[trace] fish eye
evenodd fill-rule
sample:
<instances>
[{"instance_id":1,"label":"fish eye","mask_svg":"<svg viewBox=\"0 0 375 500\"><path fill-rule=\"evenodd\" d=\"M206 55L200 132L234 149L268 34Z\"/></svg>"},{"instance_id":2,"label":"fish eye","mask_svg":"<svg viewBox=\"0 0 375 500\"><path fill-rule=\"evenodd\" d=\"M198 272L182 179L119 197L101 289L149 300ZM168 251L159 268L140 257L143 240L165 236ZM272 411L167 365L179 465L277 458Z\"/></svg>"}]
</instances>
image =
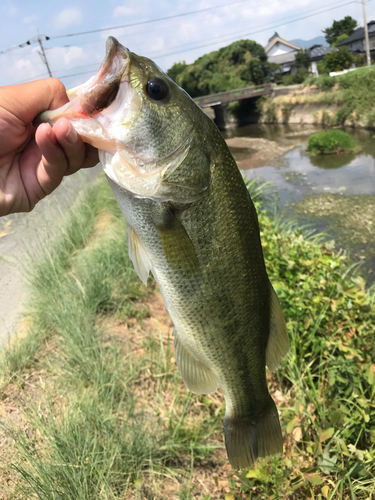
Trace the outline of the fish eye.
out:
<instances>
[{"instance_id":1,"label":"fish eye","mask_svg":"<svg viewBox=\"0 0 375 500\"><path fill-rule=\"evenodd\" d=\"M165 98L167 96L168 92L168 88L166 83L161 79L157 78L154 78L147 82L146 90L147 94L151 99L156 100L161 100Z\"/></svg>"}]
</instances>

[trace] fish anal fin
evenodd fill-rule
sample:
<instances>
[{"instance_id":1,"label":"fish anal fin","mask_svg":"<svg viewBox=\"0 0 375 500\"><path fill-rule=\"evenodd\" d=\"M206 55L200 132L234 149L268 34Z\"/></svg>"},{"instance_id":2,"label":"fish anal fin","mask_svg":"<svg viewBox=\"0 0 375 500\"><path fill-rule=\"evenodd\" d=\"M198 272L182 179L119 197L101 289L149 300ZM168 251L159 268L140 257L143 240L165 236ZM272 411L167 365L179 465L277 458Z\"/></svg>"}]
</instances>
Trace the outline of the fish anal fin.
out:
<instances>
[{"instance_id":1,"label":"fish anal fin","mask_svg":"<svg viewBox=\"0 0 375 500\"><path fill-rule=\"evenodd\" d=\"M270 329L266 352L266 365L271 371L275 371L278 367L282 358L286 355L290 347L287 329L284 317L276 294L271 284L270 285Z\"/></svg>"},{"instance_id":2,"label":"fish anal fin","mask_svg":"<svg viewBox=\"0 0 375 500\"><path fill-rule=\"evenodd\" d=\"M179 337L175 328L174 333L175 339L174 343L175 347L175 352L177 365L182 378L185 384L190 391L197 394L207 394L215 392L217 389L218 384L211 370L193 356L193 355L183 343Z\"/></svg>"},{"instance_id":3,"label":"fish anal fin","mask_svg":"<svg viewBox=\"0 0 375 500\"><path fill-rule=\"evenodd\" d=\"M225 442L228 458L233 468L237 470L252 467L257 458L277 454L283 452L283 442L277 409L273 400L269 396L269 403L265 412L259 415L256 420L249 417L242 418L230 417L225 417L224 422Z\"/></svg>"},{"instance_id":4,"label":"fish anal fin","mask_svg":"<svg viewBox=\"0 0 375 500\"><path fill-rule=\"evenodd\" d=\"M135 231L128 225L128 244L129 256L133 263L134 268L137 274L143 283L147 286L147 281L150 271L152 267L151 262L146 251L139 238Z\"/></svg>"}]
</instances>

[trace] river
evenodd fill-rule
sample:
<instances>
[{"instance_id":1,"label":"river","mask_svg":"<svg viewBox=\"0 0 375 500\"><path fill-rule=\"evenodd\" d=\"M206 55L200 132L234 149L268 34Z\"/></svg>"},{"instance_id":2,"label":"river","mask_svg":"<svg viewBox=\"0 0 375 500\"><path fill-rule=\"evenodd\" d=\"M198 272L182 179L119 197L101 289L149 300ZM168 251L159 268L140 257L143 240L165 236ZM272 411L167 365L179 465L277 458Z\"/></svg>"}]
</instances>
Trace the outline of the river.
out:
<instances>
[{"instance_id":1,"label":"river","mask_svg":"<svg viewBox=\"0 0 375 500\"><path fill-rule=\"evenodd\" d=\"M362 129L346 129L358 142L362 148L360 153L311 157L305 152L308 136L319 129L310 126L250 125L225 132L224 135L230 145L233 138L250 138L267 140L276 145L290 150L275 160L251 164L251 158L256 156L256 151L251 151L251 140L247 148L231 147L232 151L236 159L242 167L251 166L243 171L247 178L260 177L276 186L278 194L277 204L282 218L295 220L297 225L307 225L317 231L324 231L327 239L334 239L336 247L345 249L351 261L361 263L359 271L369 285L375 281L375 132Z\"/></svg>"}]
</instances>

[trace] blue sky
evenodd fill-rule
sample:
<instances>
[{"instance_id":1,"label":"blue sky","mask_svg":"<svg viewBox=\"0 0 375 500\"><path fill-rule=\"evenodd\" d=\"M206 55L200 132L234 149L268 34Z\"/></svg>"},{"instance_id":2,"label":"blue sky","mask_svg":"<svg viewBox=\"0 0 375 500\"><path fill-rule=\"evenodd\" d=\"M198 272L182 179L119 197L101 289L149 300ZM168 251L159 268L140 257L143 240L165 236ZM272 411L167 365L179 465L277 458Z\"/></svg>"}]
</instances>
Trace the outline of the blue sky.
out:
<instances>
[{"instance_id":1,"label":"blue sky","mask_svg":"<svg viewBox=\"0 0 375 500\"><path fill-rule=\"evenodd\" d=\"M321 30L331 25L334 19L338 20L349 14L363 26L362 6L359 1L333 0L235 0L231 3L227 0L106 0L98 1L78 0L74 1L2 0L0 7L0 51L25 42L39 33L52 38L44 43L53 75L61 79L68 89L85 81L96 72L104 55L105 41L109 35L114 36L132 51L155 60L162 69L166 70L175 62L184 60L189 63L201 55L224 46L237 39L251 38L264 46L276 30L282 38L289 39L299 38L307 40L322 34ZM39 48L36 43L0 55L0 85L13 84L48 76L46 68L38 53ZM198 13L158 22L106 31L87 35L55 38L62 35L140 22L202 9L210 9ZM367 4L367 21L375 19L375 2L370 0Z\"/></svg>"}]
</instances>

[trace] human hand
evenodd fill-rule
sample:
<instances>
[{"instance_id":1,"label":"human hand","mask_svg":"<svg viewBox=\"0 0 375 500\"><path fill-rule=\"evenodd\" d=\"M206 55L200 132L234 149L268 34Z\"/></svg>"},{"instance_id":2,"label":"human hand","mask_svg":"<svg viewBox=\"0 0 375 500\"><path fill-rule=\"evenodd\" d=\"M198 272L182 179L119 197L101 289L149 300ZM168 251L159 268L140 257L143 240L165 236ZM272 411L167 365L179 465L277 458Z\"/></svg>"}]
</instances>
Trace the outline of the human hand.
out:
<instances>
[{"instance_id":1,"label":"human hand","mask_svg":"<svg viewBox=\"0 0 375 500\"><path fill-rule=\"evenodd\" d=\"M72 174L81 168L91 167L99 163L97 150L88 144L84 144L74 128L66 118L60 118L52 127L46 123L42 124L36 129L32 122L39 113L51 109L55 109L67 103L68 101L64 85L57 79L50 78L24 84L4 87L0 88L0 216L16 212L27 212L32 210L37 202L57 188L64 176Z\"/></svg>"}]
</instances>

